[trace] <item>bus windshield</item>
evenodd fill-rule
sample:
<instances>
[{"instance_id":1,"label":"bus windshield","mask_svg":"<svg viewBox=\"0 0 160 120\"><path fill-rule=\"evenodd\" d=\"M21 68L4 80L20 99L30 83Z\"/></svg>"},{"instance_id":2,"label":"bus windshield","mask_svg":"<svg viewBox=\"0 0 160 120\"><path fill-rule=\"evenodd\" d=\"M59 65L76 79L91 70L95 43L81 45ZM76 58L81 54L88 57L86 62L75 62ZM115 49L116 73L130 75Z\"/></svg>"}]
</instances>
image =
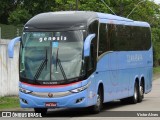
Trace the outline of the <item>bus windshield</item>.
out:
<instances>
[{"instance_id":1,"label":"bus windshield","mask_svg":"<svg viewBox=\"0 0 160 120\"><path fill-rule=\"evenodd\" d=\"M25 32L23 33L22 42L20 53L20 78L25 78L30 80L43 81L59 81L66 80L79 77L83 74L84 70L82 70L83 62L82 52L83 50L83 32L82 30L78 30L76 31L55 32Z\"/></svg>"}]
</instances>

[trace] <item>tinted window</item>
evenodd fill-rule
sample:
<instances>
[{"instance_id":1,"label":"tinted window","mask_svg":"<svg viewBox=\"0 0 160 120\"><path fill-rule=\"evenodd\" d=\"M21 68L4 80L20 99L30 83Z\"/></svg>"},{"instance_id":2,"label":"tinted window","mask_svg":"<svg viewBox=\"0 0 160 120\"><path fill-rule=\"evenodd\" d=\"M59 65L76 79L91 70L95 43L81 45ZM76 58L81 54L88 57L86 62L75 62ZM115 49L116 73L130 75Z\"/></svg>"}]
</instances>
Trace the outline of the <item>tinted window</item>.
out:
<instances>
[{"instance_id":1,"label":"tinted window","mask_svg":"<svg viewBox=\"0 0 160 120\"><path fill-rule=\"evenodd\" d=\"M107 24L100 24L99 35L99 49L98 54L99 56L105 52L109 50L110 50L110 40L109 42L110 38L108 37L111 37L112 33L108 34L108 31ZM111 36L108 36L109 35Z\"/></svg>"},{"instance_id":2,"label":"tinted window","mask_svg":"<svg viewBox=\"0 0 160 120\"><path fill-rule=\"evenodd\" d=\"M87 69L93 69L94 67L94 70L96 66L97 52L97 44L98 30L98 21L96 20L90 24L89 27L89 34L95 34L96 35L95 38L93 38L91 45L91 49L90 53L91 53L89 57L89 68Z\"/></svg>"},{"instance_id":3,"label":"tinted window","mask_svg":"<svg viewBox=\"0 0 160 120\"><path fill-rule=\"evenodd\" d=\"M150 28L146 27L130 26L121 25L109 24L100 24L99 37L99 56L105 52L110 51L133 51L144 50L148 50L151 46L151 37Z\"/></svg>"},{"instance_id":4,"label":"tinted window","mask_svg":"<svg viewBox=\"0 0 160 120\"><path fill-rule=\"evenodd\" d=\"M129 43L130 47L131 48L127 50L134 50L132 51L136 50L134 51L141 50L146 50L150 49L151 45L151 37L150 28L145 27L141 27L133 26L135 27L130 27L131 30L130 33L131 36L130 37Z\"/></svg>"}]
</instances>

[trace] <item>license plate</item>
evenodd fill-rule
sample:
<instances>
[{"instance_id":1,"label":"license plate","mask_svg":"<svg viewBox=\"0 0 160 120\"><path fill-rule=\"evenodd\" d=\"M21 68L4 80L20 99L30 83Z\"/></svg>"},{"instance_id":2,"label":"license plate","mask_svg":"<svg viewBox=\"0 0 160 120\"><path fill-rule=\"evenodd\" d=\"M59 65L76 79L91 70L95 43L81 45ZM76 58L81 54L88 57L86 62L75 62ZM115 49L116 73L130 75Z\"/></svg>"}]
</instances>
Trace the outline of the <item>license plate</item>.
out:
<instances>
[{"instance_id":1,"label":"license plate","mask_svg":"<svg viewBox=\"0 0 160 120\"><path fill-rule=\"evenodd\" d=\"M45 106L48 107L56 107L57 105L57 103L53 102L49 102L45 103Z\"/></svg>"}]
</instances>

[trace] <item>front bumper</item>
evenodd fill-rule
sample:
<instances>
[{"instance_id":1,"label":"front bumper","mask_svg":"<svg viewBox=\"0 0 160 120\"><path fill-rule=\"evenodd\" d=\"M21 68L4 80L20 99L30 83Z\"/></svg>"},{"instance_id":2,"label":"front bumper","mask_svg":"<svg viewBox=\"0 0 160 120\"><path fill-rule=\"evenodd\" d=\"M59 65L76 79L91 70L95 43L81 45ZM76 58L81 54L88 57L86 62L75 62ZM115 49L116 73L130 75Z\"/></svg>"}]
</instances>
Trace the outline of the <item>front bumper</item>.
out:
<instances>
[{"instance_id":1,"label":"front bumper","mask_svg":"<svg viewBox=\"0 0 160 120\"><path fill-rule=\"evenodd\" d=\"M83 107L87 107L88 105L87 89L83 91L78 93L73 93L67 96L60 97L54 98L47 98L35 96L30 94L26 94L21 92L19 92L20 100L20 106L23 108L46 108L45 103L50 102L58 103L57 104L56 108L70 108ZM78 100L80 100L78 99L83 99L79 102L76 101ZM27 102L24 102L25 101Z\"/></svg>"}]
</instances>

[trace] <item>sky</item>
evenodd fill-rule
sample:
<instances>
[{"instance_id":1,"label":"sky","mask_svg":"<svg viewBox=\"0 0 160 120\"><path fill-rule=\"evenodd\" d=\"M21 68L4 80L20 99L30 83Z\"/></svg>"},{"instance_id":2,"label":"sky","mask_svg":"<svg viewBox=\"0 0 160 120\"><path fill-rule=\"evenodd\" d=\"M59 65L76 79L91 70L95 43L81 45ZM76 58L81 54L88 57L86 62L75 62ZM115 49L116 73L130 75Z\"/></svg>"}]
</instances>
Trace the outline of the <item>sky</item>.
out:
<instances>
[{"instance_id":1,"label":"sky","mask_svg":"<svg viewBox=\"0 0 160 120\"><path fill-rule=\"evenodd\" d=\"M160 4L160 0L153 0L156 2L154 3Z\"/></svg>"}]
</instances>

